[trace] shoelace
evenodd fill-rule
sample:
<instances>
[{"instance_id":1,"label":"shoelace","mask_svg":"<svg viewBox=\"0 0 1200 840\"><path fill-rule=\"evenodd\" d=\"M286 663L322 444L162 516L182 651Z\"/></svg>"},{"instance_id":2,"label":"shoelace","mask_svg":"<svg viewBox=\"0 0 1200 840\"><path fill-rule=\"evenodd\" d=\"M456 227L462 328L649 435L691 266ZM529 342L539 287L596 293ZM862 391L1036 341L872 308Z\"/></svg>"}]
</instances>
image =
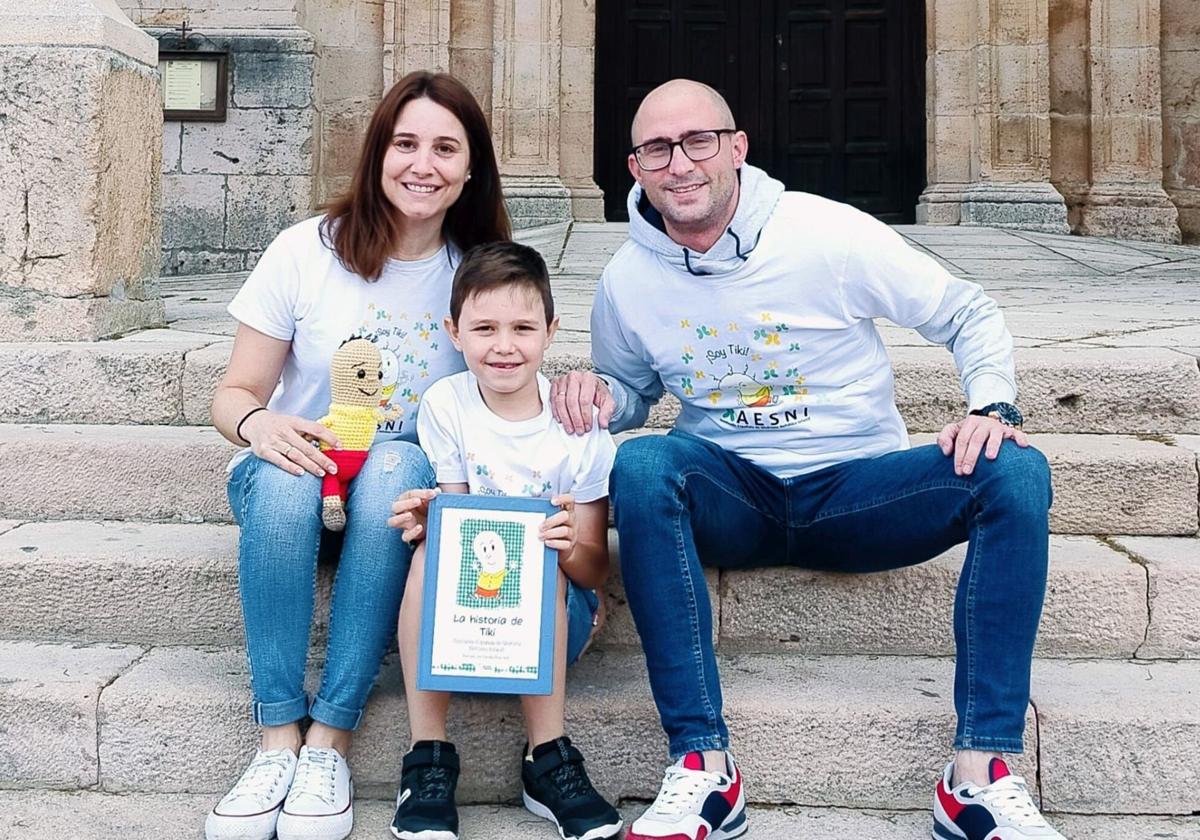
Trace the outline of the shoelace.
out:
<instances>
[{"instance_id":1,"label":"shoelace","mask_svg":"<svg viewBox=\"0 0 1200 840\"><path fill-rule=\"evenodd\" d=\"M691 770L676 766L669 766L666 771L663 783L658 796L652 806L654 812L665 815L674 816L694 810L695 804L700 795L721 782L720 774L705 771Z\"/></svg>"},{"instance_id":2,"label":"shoelace","mask_svg":"<svg viewBox=\"0 0 1200 840\"><path fill-rule=\"evenodd\" d=\"M591 790L591 785L579 762L575 761L566 761L550 772L550 778L564 799L575 799L587 795Z\"/></svg>"},{"instance_id":3,"label":"shoelace","mask_svg":"<svg viewBox=\"0 0 1200 840\"><path fill-rule=\"evenodd\" d=\"M1023 778L1018 776L1007 776L983 789L979 790L977 794L984 803L1016 826L1021 827L1043 827L1048 825L1030 796Z\"/></svg>"},{"instance_id":4,"label":"shoelace","mask_svg":"<svg viewBox=\"0 0 1200 840\"><path fill-rule=\"evenodd\" d=\"M451 772L448 768L439 766L429 766L421 769L417 774L415 795L418 800L444 800L449 798Z\"/></svg>"},{"instance_id":5,"label":"shoelace","mask_svg":"<svg viewBox=\"0 0 1200 840\"><path fill-rule=\"evenodd\" d=\"M299 796L312 796L331 806L334 806L335 794L336 757L333 750L317 749L310 748L306 752L306 759L298 765L290 795Z\"/></svg>"},{"instance_id":6,"label":"shoelace","mask_svg":"<svg viewBox=\"0 0 1200 840\"><path fill-rule=\"evenodd\" d=\"M273 754L260 754L251 763L228 795L228 800L247 798L265 805L279 780L285 775L289 765L288 760L280 753Z\"/></svg>"}]
</instances>

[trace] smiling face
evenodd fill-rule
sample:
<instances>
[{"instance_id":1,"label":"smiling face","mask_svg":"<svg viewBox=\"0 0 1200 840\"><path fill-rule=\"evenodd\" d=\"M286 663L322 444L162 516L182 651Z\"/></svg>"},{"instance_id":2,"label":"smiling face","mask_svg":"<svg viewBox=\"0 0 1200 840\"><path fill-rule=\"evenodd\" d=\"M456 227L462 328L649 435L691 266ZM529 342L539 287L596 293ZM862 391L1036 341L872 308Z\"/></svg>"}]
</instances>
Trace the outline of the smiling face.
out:
<instances>
[{"instance_id":1,"label":"smiling face","mask_svg":"<svg viewBox=\"0 0 1200 840\"><path fill-rule=\"evenodd\" d=\"M528 411L534 415L541 409L536 374L557 328L558 320L547 326L543 301L538 291L530 285L515 283L473 294L464 301L457 324L447 318L446 327L455 347L463 353L466 365L477 378L484 401L495 410L497 400L509 405L529 400Z\"/></svg>"},{"instance_id":2,"label":"smiling face","mask_svg":"<svg viewBox=\"0 0 1200 840\"><path fill-rule=\"evenodd\" d=\"M380 353L373 343L365 339L354 339L342 345L334 354L331 363L331 386L332 400L335 404L365 407L374 407L378 405L382 388L382 369Z\"/></svg>"},{"instance_id":3,"label":"smiling face","mask_svg":"<svg viewBox=\"0 0 1200 840\"><path fill-rule=\"evenodd\" d=\"M475 537L472 544L475 556L479 563L482 571L486 573L495 573L504 569L506 564L504 544L499 534L493 531L481 531Z\"/></svg>"},{"instance_id":4,"label":"smiling face","mask_svg":"<svg viewBox=\"0 0 1200 840\"><path fill-rule=\"evenodd\" d=\"M706 250L721 234L736 208L738 196L738 170L745 161L748 145L744 131L720 134L720 148L714 157L698 162L690 160L678 146L674 147L669 165L662 169L651 171L641 169L632 153L628 157L629 171L643 188L651 204L662 214L669 234L677 241ZM692 134L709 130L734 128L732 115L714 90L693 82L676 79L657 88L642 101L633 123L632 138L634 147L653 140L676 142ZM694 245L697 240L708 243L702 246Z\"/></svg>"},{"instance_id":5,"label":"smiling face","mask_svg":"<svg viewBox=\"0 0 1200 840\"><path fill-rule=\"evenodd\" d=\"M469 173L470 153L465 129L460 121L449 110L427 98L422 97L412 100L401 109L394 127L392 141L384 157L382 168L382 188L389 202L407 219L441 224L447 211L460 196Z\"/></svg>"}]
</instances>

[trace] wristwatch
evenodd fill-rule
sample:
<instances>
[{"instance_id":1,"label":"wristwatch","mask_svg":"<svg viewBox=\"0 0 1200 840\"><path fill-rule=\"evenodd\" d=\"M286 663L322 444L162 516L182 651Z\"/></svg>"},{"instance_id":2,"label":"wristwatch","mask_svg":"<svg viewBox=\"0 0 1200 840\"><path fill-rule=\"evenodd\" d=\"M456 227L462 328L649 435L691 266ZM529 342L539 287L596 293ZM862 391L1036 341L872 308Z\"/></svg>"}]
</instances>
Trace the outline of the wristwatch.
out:
<instances>
[{"instance_id":1,"label":"wristwatch","mask_svg":"<svg viewBox=\"0 0 1200 840\"><path fill-rule=\"evenodd\" d=\"M1015 428L1019 428L1023 425L1024 419L1023 415L1015 405L1005 402L995 402L969 412L970 415L984 416L996 419L1003 424Z\"/></svg>"}]
</instances>

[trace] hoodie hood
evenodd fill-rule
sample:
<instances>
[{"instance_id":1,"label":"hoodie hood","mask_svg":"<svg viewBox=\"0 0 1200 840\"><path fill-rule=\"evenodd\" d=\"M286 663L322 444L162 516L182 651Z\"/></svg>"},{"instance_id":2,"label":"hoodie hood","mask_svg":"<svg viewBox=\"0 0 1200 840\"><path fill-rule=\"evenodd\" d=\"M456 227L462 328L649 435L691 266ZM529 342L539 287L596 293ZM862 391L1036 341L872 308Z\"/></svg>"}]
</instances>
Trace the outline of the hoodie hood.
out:
<instances>
[{"instance_id":1,"label":"hoodie hood","mask_svg":"<svg viewBox=\"0 0 1200 840\"><path fill-rule=\"evenodd\" d=\"M640 184L635 183L627 199L630 239L661 257L676 269L698 276L727 274L741 267L758 244L762 229L770 217L784 189L784 185L754 166L743 164L739 171L740 189L738 205L733 218L723 234L706 253L698 253L672 240L666 232L662 215L651 205Z\"/></svg>"}]
</instances>

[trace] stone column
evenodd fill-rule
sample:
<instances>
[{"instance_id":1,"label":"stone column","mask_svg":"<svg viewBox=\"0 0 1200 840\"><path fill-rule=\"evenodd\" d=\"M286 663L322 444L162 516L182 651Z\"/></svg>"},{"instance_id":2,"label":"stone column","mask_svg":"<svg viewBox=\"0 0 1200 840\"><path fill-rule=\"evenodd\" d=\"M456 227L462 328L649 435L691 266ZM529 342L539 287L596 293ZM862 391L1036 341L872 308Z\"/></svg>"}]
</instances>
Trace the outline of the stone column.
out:
<instances>
[{"instance_id":1,"label":"stone column","mask_svg":"<svg viewBox=\"0 0 1200 840\"><path fill-rule=\"evenodd\" d=\"M449 68L450 22L451 0L384 0L383 89L388 89L396 80L415 70L446 72Z\"/></svg>"},{"instance_id":2,"label":"stone column","mask_svg":"<svg viewBox=\"0 0 1200 840\"><path fill-rule=\"evenodd\" d=\"M562 52L562 0L496 0L494 8L494 59L492 93L492 133L507 203L515 228L571 220L571 195L560 176L560 101L559 92Z\"/></svg>"},{"instance_id":3,"label":"stone column","mask_svg":"<svg viewBox=\"0 0 1200 840\"><path fill-rule=\"evenodd\" d=\"M929 186L921 196L916 215L919 222L934 224L972 224L1067 233L1066 210L1062 197L1050 182L1049 49L1047 0L978 0L958 3L935 2L930 5L930 56L927 74L934 111L930 116Z\"/></svg>"},{"instance_id":4,"label":"stone column","mask_svg":"<svg viewBox=\"0 0 1200 840\"><path fill-rule=\"evenodd\" d=\"M1162 0L1162 68L1164 137L1164 187L1179 212L1179 224L1185 242L1200 243L1200 83L1200 24L1194 0Z\"/></svg>"},{"instance_id":5,"label":"stone column","mask_svg":"<svg viewBox=\"0 0 1200 840\"><path fill-rule=\"evenodd\" d=\"M0 340L94 340L164 323L164 309L155 289L160 257L162 116L156 72L158 47L153 39L132 25L112 0L26 0L5 4L0 14Z\"/></svg>"},{"instance_id":6,"label":"stone column","mask_svg":"<svg viewBox=\"0 0 1200 840\"><path fill-rule=\"evenodd\" d=\"M561 106L559 139L560 169L563 181L570 193L573 219L580 221L604 221L603 193L594 180L595 40L596 10L593 0L563 0L562 47L562 66L560 80L560 100Z\"/></svg>"},{"instance_id":7,"label":"stone column","mask_svg":"<svg viewBox=\"0 0 1200 840\"><path fill-rule=\"evenodd\" d=\"M293 194L307 216L310 205L327 202L349 187L372 114L381 97L384 81L379 71L383 55L384 24L382 6L369 0L324 0L304 4L300 23L315 39L319 58L316 89L313 96L317 111L314 133L318 139L315 167L317 176L311 194L317 201L309 202L309 195Z\"/></svg>"},{"instance_id":8,"label":"stone column","mask_svg":"<svg viewBox=\"0 0 1200 840\"><path fill-rule=\"evenodd\" d=\"M1169 242L1180 242L1178 212L1163 189L1161 60L1160 55L1160 0L1092 0L1089 7L1090 97L1090 184L1080 203L1080 233Z\"/></svg>"}]
</instances>

